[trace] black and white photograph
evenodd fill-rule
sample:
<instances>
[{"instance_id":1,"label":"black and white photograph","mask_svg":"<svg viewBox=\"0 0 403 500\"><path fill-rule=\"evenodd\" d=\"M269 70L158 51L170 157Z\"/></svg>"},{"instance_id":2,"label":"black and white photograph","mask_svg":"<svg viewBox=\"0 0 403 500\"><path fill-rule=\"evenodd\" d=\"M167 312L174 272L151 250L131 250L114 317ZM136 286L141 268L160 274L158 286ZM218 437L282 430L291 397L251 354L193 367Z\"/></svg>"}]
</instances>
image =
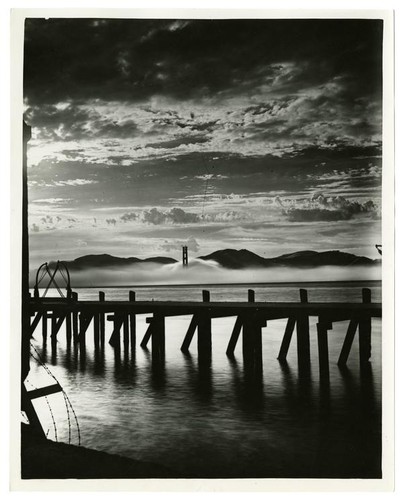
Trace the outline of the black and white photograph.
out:
<instances>
[{"instance_id":1,"label":"black and white photograph","mask_svg":"<svg viewBox=\"0 0 403 500\"><path fill-rule=\"evenodd\" d=\"M20 165L13 166L22 189L18 204L21 229L17 251L21 280L18 340L21 359L18 386L21 397L17 474L27 489L33 480L255 479L386 480L390 472L385 392L385 343L390 356L394 330L383 327L384 267L393 268L393 249L386 237L384 189L394 167L384 138L390 101L384 98L391 83L385 78L391 25L388 12L348 11L316 15L241 15L162 12L153 16L99 13L76 14L22 16L21 115L13 114L19 134Z\"/></svg>"}]
</instances>

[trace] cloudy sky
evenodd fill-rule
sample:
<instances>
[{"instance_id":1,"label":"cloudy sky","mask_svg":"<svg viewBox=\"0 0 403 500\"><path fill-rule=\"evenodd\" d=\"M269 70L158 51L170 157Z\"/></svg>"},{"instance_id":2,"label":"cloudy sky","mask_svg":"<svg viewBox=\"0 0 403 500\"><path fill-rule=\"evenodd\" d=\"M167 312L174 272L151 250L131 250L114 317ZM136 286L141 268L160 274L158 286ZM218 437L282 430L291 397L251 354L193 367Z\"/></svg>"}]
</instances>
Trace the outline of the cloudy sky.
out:
<instances>
[{"instance_id":1,"label":"cloudy sky","mask_svg":"<svg viewBox=\"0 0 403 500\"><path fill-rule=\"evenodd\" d=\"M226 248L246 248L266 257L307 249L322 251L336 249L377 258L375 243L380 243L380 208L382 160L382 21L373 20L173 20L27 19L25 28L24 83L25 120L32 126L33 137L29 147L29 223L32 267L53 259L69 259L92 253L142 257L164 255L181 259L181 245L188 244L191 257Z\"/></svg>"}]
</instances>

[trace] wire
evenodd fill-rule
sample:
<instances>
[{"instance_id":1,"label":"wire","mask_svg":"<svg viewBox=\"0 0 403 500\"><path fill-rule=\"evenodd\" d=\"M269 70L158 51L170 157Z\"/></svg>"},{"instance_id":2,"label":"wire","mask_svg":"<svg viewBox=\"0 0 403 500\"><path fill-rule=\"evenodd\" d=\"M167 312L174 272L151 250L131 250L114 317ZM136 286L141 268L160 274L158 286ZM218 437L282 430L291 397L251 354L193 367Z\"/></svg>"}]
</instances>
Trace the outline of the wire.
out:
<instances>
[{"instance_id":1,"label":"wire","mask_svg":"<svg viewBox=\"0 0 403 500\"><path fill-rule=\"evenodd\" d=\"M67 409L67 402L72 412L75 420L77 431L78 441L78 445L82 444L81 443L81 433L79 424L77 416L73 406L66 392L61 386L61 385L57 379L47 366L43 361L40 354L32 343L29 343L37 355L39 357L37 358L31 353L30 353L33 358L37 363L41 365L45 370L55 381L61 388L61 391L65 399L66 407ZM68 412L69 426L70 424L70 416ZM71 435L70 432L70 427L69 430L69 440Z\"/></svg>"}]
</instances>

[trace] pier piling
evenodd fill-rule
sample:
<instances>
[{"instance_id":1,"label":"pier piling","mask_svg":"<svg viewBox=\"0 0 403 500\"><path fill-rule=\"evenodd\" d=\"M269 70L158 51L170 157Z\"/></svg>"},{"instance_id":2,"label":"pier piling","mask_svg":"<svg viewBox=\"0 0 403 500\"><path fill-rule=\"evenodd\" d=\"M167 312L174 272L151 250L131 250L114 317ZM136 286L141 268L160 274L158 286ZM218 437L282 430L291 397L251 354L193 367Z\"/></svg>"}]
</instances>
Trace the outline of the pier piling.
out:
<instances>
[{"instance_id":1,"label":"pier piling","mask_svg":"<svg viewBox=\"0 0 403 500\"><path fill-rule=\"evenodd\" d=\"M287 361L286 360L286 359L291 341L293 332L294 332L296 321L295 317L291 317L289 318L288 318L285 331L281 345L278 357L277 359L281 362Z\"/></svg>"},{"instance_id":2,"label":"pier piling","mask_svg":"<svg viewBox=\"0 0 403 500\"><path fill-rule=\"evenodd\" d=\"M356 318L352 318L349 323L346 335L338 361L338 366L342 367L346 366L347 361L352 345L358 325L358 321Z\"/></svg>"},{"instance_id":3,"label":"pier piling","mask_svg":"<svg viewBox=\"0 0 403 500\"><path fill-rule=\"evenodd\" d=\"M48 312L46 311L44 311L42 315L42 332L43 342L47 343L46 342L47 338L48 324Z\"/></svg>"},{"instance_id":4,"label":"pier piling","mask_svg":"<svg viewBox=\"0 0 403 500\"><path fill-rule=\"evenodd\" d=\"M72 332L72 313L68 312L66 316L66 341L69 346L71 344Z\"/></svg>"},{"instance_id":5,"label":"pier piling","mask_svg":"<svg viewBox=\"0 0 403 500\"><path fill-rule=\"evenodd\" d=\"M322 322L320 318L317 324L317 331L318 349L319 365L320 377L326 380L329 376L329 361L328 338L328 330L333 326L329 322L323 321Z\"/></svg>"},{"instance_id":6,"label":"pier piling","mask_svg":"<svg viewBox=\"0 0 403 500\"><path fill-rule=\"evenodd\" d=\"M227 356L232 357L234 356L234 351L240 335L242 328L242 320L241 316L238 316L236 320L226 352Z\"/></svg>"},{"instance_id":7,"label":"pier piling","mask_svg":"<svg viewBox=\"0 0 403 500\"><path fill-rule=\"evenodd\" d=\"M113 322L113 330L110 338L109 343L113 348L120 350L120 333L124 318L120 315L116 313L114 315L108 316L107 317L108 320L112 320Z\"/></svg>"},{"instance_id":8,"label":"pier piling","mask_svg":"<svg viewBox=\"0 0 403 500\"><path fill-rule=\"evenodd\" d=\"M101 349L104 349L105 343L105 314L102 312L100 312L98 317L99 319L99 331L100 343ZM102 290L99 293L99 301L104 303L105 299L105 294Z\"/></svg>"},{"instance_id":9,"label":"pier piling","mask_svg":"<svg viewBox=\"0 0 403 500\"><path fill-rule=\"evenodd\" d=\"M153 318L152 325L153 325L151 338L152 348L152 352L151 354L152 358L152 362L158 364L165 360L165 317L159 314L155 314Z\"/></svg>"},{"instance_id":10,"label":"pier piling","mask_svg":"<svg viewBox=\"0 0 403 500\"><path fill-rule=\"evenodd\" d=\"M310 349L309 326L309 317L306 313L301 311L298 315L296 320L297 332L297 342L298 362L299 368L303 369L307 368L310 364ZM303 305L308 302L308 297L307 290L303 289L300 289L300 301Z\"/></svg>"},{"instance_id":11,"label":"pier piling","mask_svg":"<svg viewBox=\"0 0 403 500\"><path fill-rule=\"evenodd\" d=\"M368 314L364 314L360 319L359 326L359 350L360 364L362 368L368 363L371 356L371 319ZM367 304L371 302L371 290L367 288L363 288L362 293L362 301Z\"/></svg>"},{"instance_id":12,"label":"pier piling","mask_svg":"<svg viewBox=\"0 0 403 500\"><path fill-rule=\"evenodd\" d=\"M151 318L146 318L146 323L150 324L149 325L143 338L140 344L141 347L145 349L151 337L153 328L153 317L149 317Z\"/></svg>"},{"instance_id":13,"label":"pier piling","mask_svg":"<svg viewBox=\"0 0 403 500\"><path fill-rule=\"evenodd\" d=\"M191 322L189 326L183 342L181 347L181 351L185 353L188 353L190 344L192 340L198 324L198 318L197 314L194 314L192 318Z\"/></svg>"},{"instance_id":14,"label":"pier piling","mask_svg":"<svg viewBox=\"0 0 403 500\"><path fill-rule=\"evenodd\" d=\"M198 355L201 360L211 358L212 342L211 314L209 308L207 311L203 310L198 316ZM210 292L206 290L202 290L202 296L203 302L210 302Z\"/></svg>"},{"instance_id":15,"label":"pier piling","mask_svg":"<svg viewBox=\"0 0 403 500\"><path fill-rule=\"evenodd\" d=\"M130 342L132 353L135 349L136 345L136 315L130 311L129 315L130 333ZM135 292L130 290L129 295L129 301L131 302L135 302L136 298Z\"/></svg>"}]
</instances>

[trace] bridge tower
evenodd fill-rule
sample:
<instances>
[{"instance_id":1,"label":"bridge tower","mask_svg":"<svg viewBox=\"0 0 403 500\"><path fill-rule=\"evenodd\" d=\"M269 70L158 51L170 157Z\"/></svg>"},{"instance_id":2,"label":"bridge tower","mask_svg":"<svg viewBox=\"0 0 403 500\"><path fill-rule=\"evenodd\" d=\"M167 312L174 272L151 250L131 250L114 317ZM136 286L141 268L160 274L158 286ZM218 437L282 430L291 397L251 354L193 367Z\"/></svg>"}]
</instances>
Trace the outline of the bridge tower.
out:
<instances>
[{"instance_id":1,"label":"bridge tower","mask_svg":"<svg viewBox=\"0 0 403 500\"><path fill-rule=\"evenodd\" d=\"M188 265L188 248L187 246L183 246L182 249L182 253L183 267L187 267Z\"/></svg>"}]
</instances>

